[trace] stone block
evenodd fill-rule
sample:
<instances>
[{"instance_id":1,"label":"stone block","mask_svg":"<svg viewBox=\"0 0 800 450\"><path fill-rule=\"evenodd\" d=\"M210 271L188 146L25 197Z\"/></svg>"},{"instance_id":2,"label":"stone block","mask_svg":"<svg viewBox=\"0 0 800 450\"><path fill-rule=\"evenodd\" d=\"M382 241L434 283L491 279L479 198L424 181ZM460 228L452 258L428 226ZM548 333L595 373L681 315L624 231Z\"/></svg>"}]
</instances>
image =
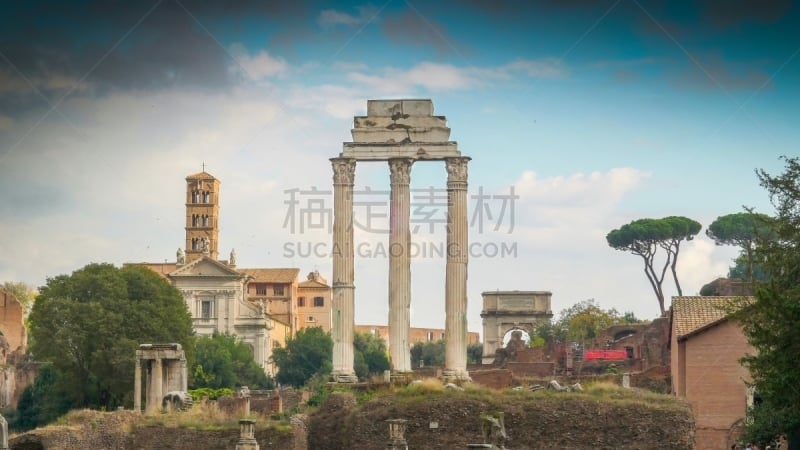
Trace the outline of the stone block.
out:
<instances>
[{"instance_id":1,"label":"stone block","mask_svg":"<svg viewBox=\"0 0 800 450\"><path fill-rule=\"evenodd\" d=\"M412 128L394 127L389 129L385 128L357 128L352 130L352 134L353 142L362 143L390 143L413 142L448 142L450 134L450 129L445 127L425 128Z\"/></svg>"},{"instance_id":2,"label":"stone block","mask_svg":"<svg viewBox=\"0 0 800 450\"><path fill-rule=\"evenodd\" d=\"M343 147L343 151L339 156L345 158L353 158L357 160L364 161L368 160L375 161L384 161L393 158L410 158L416 160L441 160L452 157L460 157L461 155L456 142L451 141L449 142L421 143L387 144L385 143L344 143Z\"/></svg>"},{"instance_id":3,"label":"stone block","mask_svg":"<svg viewBox=\"0 0 800 450\"><path fill-rule=\"evenodd\" d=\"M405 116L394 118L387 116L354 116L354 128L377 128L398 127L423 128L442 127L447 127L447 121L445 116Z\"/></svg>"},{"instance_id":4,"label":"stone block","mask_svg":"<svg viewBox=\"0 0 800 450\"><path fill-rule=\"evenodd\" d=\"M392 100L368 100L367 109L368 116L391 116L396 114L400 114L414 116L429 116L433 115L433 102L429 99L396 99Z\"/></svg>"}]
</instances>

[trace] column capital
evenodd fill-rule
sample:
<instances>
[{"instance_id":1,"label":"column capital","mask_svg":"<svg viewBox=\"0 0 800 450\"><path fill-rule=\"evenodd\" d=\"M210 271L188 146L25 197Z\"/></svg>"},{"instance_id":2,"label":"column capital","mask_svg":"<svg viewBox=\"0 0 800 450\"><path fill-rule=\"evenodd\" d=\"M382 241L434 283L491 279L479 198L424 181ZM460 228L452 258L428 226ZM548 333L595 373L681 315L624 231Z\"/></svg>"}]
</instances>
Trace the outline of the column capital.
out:
<instances>
[{"instance_id":1,"label":"column capital","mask_svg":"<svg viewBox=\"0 0 800 450\"><path fill-rule=\"evenodd\" d=\"M331 158L330 160L332 164L334 174L333 179L334 184L348 184L352 185L354 183L354 179L356 164L356 160L352 158Z\"/></svg>"},{"instance_id":2,"label":"column capital","mask_svg":"<svg viewBox=\"0 0 800 450\"><path fill-rule=\"evenodd\" d=\"M455 182L466 182L468 177L468 162L472 159L469 157L454 157L445 159L446 167L448 174L448 183Z\"/></svg>"},{"instance_id":3,"label":"column capital","mask_svg":"<svg viewBox=\"0 0 800 450\"><path fill-rule=\"evenodd\" d=\"M409 158L390 158L388 161L391 175L390 179L391 184L410 184L410 175L413 159Z\"/></svg>"}]
</instances>

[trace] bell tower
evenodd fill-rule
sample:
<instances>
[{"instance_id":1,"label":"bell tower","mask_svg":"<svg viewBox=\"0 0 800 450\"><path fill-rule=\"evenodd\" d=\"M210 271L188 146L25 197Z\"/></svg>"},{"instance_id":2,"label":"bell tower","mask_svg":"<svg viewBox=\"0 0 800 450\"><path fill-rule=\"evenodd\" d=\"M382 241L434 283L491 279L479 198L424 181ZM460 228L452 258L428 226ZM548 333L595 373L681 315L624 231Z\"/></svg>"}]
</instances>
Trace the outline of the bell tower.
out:
<instances>
[{"instance_id":1,"label":"bell tower","mask_svg":"<svg viewBox=\"0 0 800 450\"><path fill-rule=\"evenodd\" d=\"M219 193L220 181L204 171L202 172L186 177L186 234L185 251L187 264L205 255L217 261L218 257L219 213Z\"/></svg>"}]
</instances>

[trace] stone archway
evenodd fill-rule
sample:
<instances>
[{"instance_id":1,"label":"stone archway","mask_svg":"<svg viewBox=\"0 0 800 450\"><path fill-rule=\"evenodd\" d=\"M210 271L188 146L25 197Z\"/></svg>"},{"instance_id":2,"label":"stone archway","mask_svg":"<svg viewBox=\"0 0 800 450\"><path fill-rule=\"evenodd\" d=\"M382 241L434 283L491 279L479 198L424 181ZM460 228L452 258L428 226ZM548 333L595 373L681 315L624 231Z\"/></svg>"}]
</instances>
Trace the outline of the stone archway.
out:
<instances>
[{"instance_id":1,"label":"stone archway","mask_svg":"<svg viewBox=\"0 0 800 450\"><path fill-rule=\"evenodd\" d=\"M483 301L483 308L481 315L483 322L483 364L490 364L497 349L504 347L504 336L515 329L521 329L531 333L539 324L549 322L552 317L551 304L552 293L548 291L494 291L482 293Z\"/></svg>"}]
</instances>

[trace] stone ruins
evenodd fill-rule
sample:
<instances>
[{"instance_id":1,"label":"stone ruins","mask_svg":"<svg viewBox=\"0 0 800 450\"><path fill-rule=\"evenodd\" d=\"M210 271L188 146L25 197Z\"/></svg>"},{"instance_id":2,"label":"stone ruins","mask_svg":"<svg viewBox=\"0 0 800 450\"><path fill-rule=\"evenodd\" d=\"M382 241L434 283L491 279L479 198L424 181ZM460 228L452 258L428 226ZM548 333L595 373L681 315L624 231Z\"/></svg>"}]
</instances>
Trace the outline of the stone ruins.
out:
<instances>
[{"instance_id":1,"label":"stone ruins","mask_svg":"<svg viewBox=\"0 0 800 450\"><path fill-rule=\"evenodd\" d=\"M390 359L394 373L406 373L412 370L409 345L411 272L410 267L410 177L412 165L419 161L444 161L447 173L448 210L447 215L446 304L445 342L446 348L444 377L468 379L467 364L467 296L466 291L468 250L467 207L467 166L470 158L461 155L456 142L449 140L450 132L444 116L434 116L432 100L368 100L366 117L354 117L354 127L351 131L353 142L345 142L339 157L332 158L334 199L332 312L333 362L333 377L336 382L355 382L353 341L354 335L354 262L353 191L356 161L387 161L389 166L391 191L390 197L389 324Z\"/></svg>"},{"instance_id":2,"label":"stone ruins","mask_svg":"<svg viewBox=\"0 0 800 450\"><path fill-rule=\"evenodd\" d=\"M169 406L175 409L182 409L183 405L179 406L177 402L184 402L187 397L187 364L184 352L181 345L176 343L168 344L141 344L136 352L134 398L134 411L141 411L142 389L142 373L145 372L145 412L152 412L157 411L164 406L165 400L169 399Z\"/></svg>"}]
</instances>

